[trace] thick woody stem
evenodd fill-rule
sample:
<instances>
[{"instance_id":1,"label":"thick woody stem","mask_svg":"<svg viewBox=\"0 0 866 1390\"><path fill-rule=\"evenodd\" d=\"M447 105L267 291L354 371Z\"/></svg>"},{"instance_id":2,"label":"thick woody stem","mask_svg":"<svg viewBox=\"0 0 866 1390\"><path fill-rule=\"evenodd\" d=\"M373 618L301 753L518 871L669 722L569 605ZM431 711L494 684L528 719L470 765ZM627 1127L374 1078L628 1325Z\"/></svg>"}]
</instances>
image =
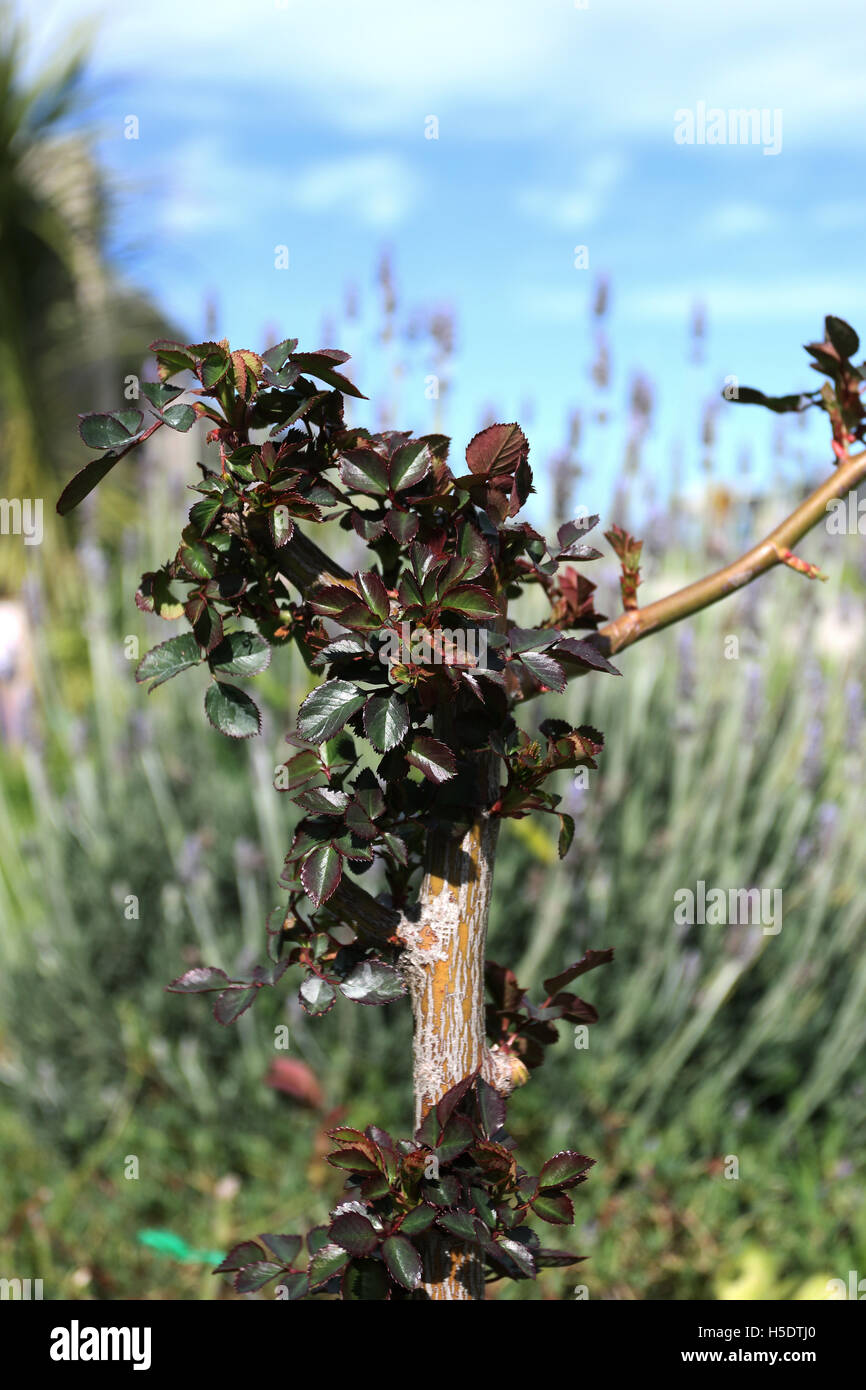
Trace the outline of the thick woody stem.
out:
<instances>
[{"instance_id":1,"label":"thick woody stem","mask_svg":"<svg viewBox=\"0 0 866 1390\"><path fill-rule=\"evenodd\" d=\"M410 989L414 1018L414 1078L416 1127L444 1094L458 1082L482 1068L485 1058L484 993L484 960L498 822L485 813L480 815L462 836L453 836L447 828L434 830L428 846L418 921L402 928L407 944L403 956L404 971ZM483 1269L467 1248L442 1240L427 1261L424 1287L430 1299L451 1301L483 1298Z\"/></svg>"},{"instance_id":2,"label":"thick woody stem","mask_svg":"<svg viewBox=\"0 0 866 1390\"><path fill-rule=\"evenodd\" d=\"M310 590L321 584L344 581L350 577L345 569L327 555L296 526L291 539L284 548L277 552L281 572L305 597Z\"/></svg>"},{"instance_id":3,"label":"thick woody stem","mask_svg":"<svg viewBox=\"0 0 866 1390\"><path fill-rule=\"evenodd\" d=\"M436 829L429 838L417 913L410 918L380 904L358 885L343 879L328 907L366 936L401 942L401 967L409 987L414 1017L415 1127L450 1088L478 1070L500 1090L508 1090L507 1060L490 1051L485 1044L484 995L485 948L499 820L482 809L467 830L455 835L447 825ZM425 1291L430 1299L446 1301L484 1299L483 1266L466 1247L433 1233L425 1251ZM484 773L492 779L494 767L485 765Z\"/></svg>"},{"instance_id":4,"label":"thick woody stem","mask_svg":"<svg viewBox=\"0 0 866 1390\"><path fill-rule=\"evenodd\" d=\"M394 909L380 903L358 884L344 876L328 903L328 908L338 919L351 925L361 936L377 942L399 944L398 930L402 921L401 914Z\"/></svg>"},{"instance_id":5,"label":"thick woody stem","mask_svg":"<svg viewBox=\"0 0 866 1390\"><path fill-rule=\"evenodd\" d=\"M403 955L404 971L411 990L415 1022L414 1063L416 1127L447 1090L483 1066L485 1059L484 996L484 954L493 876L493 866L499 821L483 812L462 835L454 836L447 828L435 830L429 840L417 922L405 923L401 929L406 945Z\"/></svg>"},{"instance_id":6,"label":"thick woody stem","mask_svg":"<svg viewBox=\"0 0 866 1390\"><path fill-rule=\"evenodd\" d=\"M485 1044L484 989L485 949L499 821L481 807L469 827L462 834L445 825L435 828L428 841L417 919L400 927L404 941L403 968L410 989L414 1018L414 1077L416 1126L450 1088L478 1071L497 1085L497 1060ZM469 1249L453 1241L442 1240L428 1251L424 1287L429 1299L445 1301L484 1299L483 1266ZM483 799L490 805L497 794L497 765L494 757L486 754L479 768Z\"/></svg>"}]
</instances>

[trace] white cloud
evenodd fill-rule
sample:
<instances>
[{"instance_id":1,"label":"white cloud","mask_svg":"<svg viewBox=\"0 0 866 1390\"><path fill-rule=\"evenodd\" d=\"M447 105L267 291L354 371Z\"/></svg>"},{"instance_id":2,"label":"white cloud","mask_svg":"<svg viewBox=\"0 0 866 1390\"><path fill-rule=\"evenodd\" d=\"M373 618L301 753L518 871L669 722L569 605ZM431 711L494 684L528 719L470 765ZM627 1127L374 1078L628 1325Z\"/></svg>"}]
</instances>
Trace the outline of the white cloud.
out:
<instances>
[{"instance_id":1,"label":"white cloud","mask_svg":"<svg viewBox=\"0 0 866 1390\"><path fill-rule=\"evenodd\" d=\"M348 218L375 228L390 228L402 222L417 202L421 189L421 180L405 161L392 155L371 153L323 161L310 166L289 181L288 196L291 204L305 211L314 213L334 210Z\"/></svg>"},{"instance_id":2,"label":"white cloud","mask_svg":"<svg viewBox=\"0 0 866 1390\"><path fill-rule=\"evenodd\" d=\"M786 148L819 145L862 115L862 71L866 57L866 25L852 23L851 0L823 0L818 24L812 0L730 0L724 5L695 5L693 0L666 0L662 7L641 0L593 1L585 11L561 0L438 0L436 6L405 0L330 0L326 8L290 0L248 0L240 20L236 5L205 0L152 0L145 6L116 5L103 11L97 51L101 72L126 73L164 88L166 107L183 101L190 88L224 103L239 80L252 90L252 100L271 111L277 92L313 119L355 134L379 130L423 139L424 116L439 115L443 139L479 133L506 141L545 128L561 146L570 140L576 147L601 130L655 141L672 139L673 111L705 98L711 105L782 108ZM95 10L90 0L58 0L40 11L40 36ZM844 34L844 64L839 61L839 35Z\"/></svg>"},{"instance_id":3,"label":"white cloud","mask_svg":"<svg viewBox=\"0 0 866 1390\"><path fill-rule=\"evenodd\" d=\"M866 288L855 286L850 279L811 278L756 281L752 276L736 280L704 281L628 292L619 289L623 315L637 320L682 322L687 320L697 301L706 307L711 322L731 321L740 325L758 321L794 322L807 317L821 319L829 311L845 318L866 312Z\"/></svg>"},{"instance_id":4,"label":"white cloud","mask_svg":"<svg viewBox=\"0 0 866 1390\"><path fill-rule=\"evenodd\" d=\"M381 230L393 228L404 219L420 199L423 181L404 160L386 153L370 152L284 169L275 187L273 167L265 167L231 156L222 144L208 136L187 140L172 149L158 203L161 224L165 234L182 236L212 227L242 229L248 222L250 208L260 204L263 189L269 189L266 221L269 228L284 225L293 209L312 214L335 212L347 223L365 225ZM230 187L231 198L224 194Z\"/></svg>"},{"instance_id":5,"label":"white cloud","mask_svg":"<svg viewBox=\"0 0 866 1390\"><path fill-rule=\"evenodd\" d=\"M589 161L577 176L574 186L552 187L528 186L517 193L517 205L527 214L556 228L579 233L599 220L607 208L611 195L621 182L626 166L622 156L610 154L596 157Z\"/></svg>"},{"instance_id":6,"label":"white cloud","mask_svg":"<svg viewBox=\"0 0 866 1390\"><path fill-rule=\"evenodd\" d=\"M769 209L758 204L745 202L729 201L717 205L708 212L700 230L700 236L724 239L760 234L772 228L776 219Z\"/></svg>"},{"instance_id":7,"label":"white cloud","mask_svg":"<svg viewBox=\"0 0 866 1390\"><path fill-rule=\"evenodd\" d=\"M214 225L239 224L245 215L244 209L249 190L248 177L242 169L228 171L223 152L216 141L208 136L183 141L174 146L164 165L164 176L157 206L163 229L169 236L195 233ZM233 198L225 198L226 175L230 172ZM239 177L244 180L239 188L237 181Z\"/></svg>"}]
</instances>

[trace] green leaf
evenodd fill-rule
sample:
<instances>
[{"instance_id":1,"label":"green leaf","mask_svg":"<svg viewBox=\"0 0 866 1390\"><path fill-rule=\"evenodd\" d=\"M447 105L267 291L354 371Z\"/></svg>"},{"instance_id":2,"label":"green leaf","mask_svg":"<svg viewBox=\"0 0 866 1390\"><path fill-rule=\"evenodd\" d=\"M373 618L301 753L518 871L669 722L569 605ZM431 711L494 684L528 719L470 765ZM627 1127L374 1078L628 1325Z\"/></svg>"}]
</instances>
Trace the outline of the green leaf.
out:
<instances>
[{"instance_id":1,"label":"green leaf","mask_svg":"<svg viewBox=\"0 0 866 1390\"><path fill-rule=\"evenodd\" d=\"M239 630L226 635L210 654L209 661L210 666L224 673L250 677L259 674L267 669L271 660L271 648L262 636L251 631Z\"/></svg>"},{"instance_id":2,"label":"green leaf","mask_svg":"<svg viewBox=\"0 0 866 1390\"><path fill-rule=\"evenodd\" d=\"M450 1163L468 1148L476 1137L471 1121L464 1115L453 1115L447 1123L437 1146L438 1155L442 1163Z\"/></svg>"},{"instance_id":3,"label":"green leaf","mask_svg":"<svg viewBox=\"0 0 866 1390\"><path fill-rule=\"evenodd\" d=\"M406 993L406 984L396 969L377 961L362 960L340 985L341 992L349 999L367 1005L384 1005Z\"/></svg>"},{"instance_id":4,"label":"green leaf","mask_svg":"<svg viewBox=\"0 0 866 1390\"><path fill-rule=\"evenodd\" d=\"M386 462L371 449L352 449L341 454L339 469L342 481L352 490L368 494L386 496L389 490L389 480Z\"/></svg>"},{"instance_id":5,"label":"green leaf","mask_svg":"<svg viewBox=\"0 0 866 1390\"><path fill-rule=\"evenodd\" d=\"M544 1247L540 1247L533 1252L537 1268L563 1267L582 1262L586 1257L576 1256L570 1252L552 1249Z\"/></svg>"},{"instance_id":6,"label":"green leaf","mask_svg":"<svg viewBox=\"0 0 866 1390\"><path fill-rule=\"evenodd\" d=\"M194 596L185 606L186 617L191 624L197 641L208 655L221 640L223 631L222 619L216 609L210 606L200 596Z\"/></svg>"},{"instance_id":7,"label":"green leaf","mask_svg":"<svg viewBox=\"0 0 866 1390\"><path fill-rule=\"evenodd\" d=\"M342 733L328 740L321 755L326 766L332 771L346 767L358 760L354 742L350 734Z\"/></svg>"},{"instance_id":8,"label":"green leaf","mask_svg":"<svg viewBox=\"0 0 866 1390\"><path fill-rule=\"evenodd\" d=\"M179 343L169 340L156 340L150 344L150 351L154 353L159 365L161 378L165 379L185 370L195 370L195 358L187 347Z\"/></svg>"},{"instance_id":9,"label":"green leaf","mask_svg":"<svg viewBox=\"0 0 866 1390\"><path fill-rule=\"evenodd\" d=\"M555 628L539 629L527 629L511 628L508 632L508 643L511 654L515 656L529 650L542 650L552 645L562 638L562 632Z\"/></svg>"},{"instance_id":10,"label":"green leaf","mask_svg":"<svg viewBox=\"0 0 866 1390\"><path fill-rule=\"evenodd\" d=\"M289 429L291 425L304 416L311 413L324 401L330 396L329 390L307 396L287 415L281 415L280 421L270 430L270 437L275 438Z\"/></svg>"},{"instance_id":11,"label":"green leaf","mask_svg":"<svg viewBox=\"0 0 866 1390\"><path fill-rule=\"evenodd\" d=\"M414 1290L420 1284L422 1276L422 1264L420 1256L410 1241L403 1234L396 1234L388 1237L383 1243L382 1252L386 1266L392 1278L403 1287L410 1291Z\"/></svg>"},{"instance_id":12,"label":"green leaf","mask_svg":"<svg viewBox=\"0 0 866 1390\"><path fill-rule=\"evenodd\" d=\"M233 685L215 681L209 686L205 696L205 708L208 719L217 730L228 737L240 739L256 736L261 730L261 715L255 703L244 691Z\"/></svg>"},{"instance_id":13,"label":"green leaf","mask_svg":"<svg viewBox=\"0 0 866 1390\"><path fill-rule=\"evenodd\" d=\"M558 854L560 859L564 858L573 840L575 831L575 823L574 819L570 814L558 812L560 823L560 832L558 840Z\"/></svg>"},{"instance_id":14,"label":"green leaf","mask_svg":"<svg viewBox=\"0 0 866 1390\"><path fill-rule=\"evenodd\" d=\"M149 402L157 409L161 411L182 392L183 388L162 383L141 382L141 390Z\"/></svg>"},{"instance_id":15,"label":"green leaf","mask_svg":"<svg viewBox=\"0 0 866 1390\"><path fill-rule=\"evenodd\" d=\"M323 844L306 857L301 868L300 876L306 892L317 908L332 895L339 883L342 875L341 855L330 844Z\"/></svg>"},{"instance_id":16,"label":"green leaf","mask_svg":"<svg viewBox=\"0 0 866 1390\"><path fill-rule=\"evenodd\" d=\"M562 666L551 657L539 652L524 652L519 659L535 678L548 688L561 692L565 687L566 681Z\"/></svg>"},{"instance_id":17,"label":"green leaf","mask_svg":"<svg viewBox=\"0 0 866 1390\"><path fill-rule=\"evenodd\" d=\"M406 843L401 837L389 832L383 832L383 839L386 846L394 857L398 864L404 867L408 866L408 851Z\"/></svg>"},{"instance_id":18,"label":"green leaf","mask_svg":"<svg viewBox=\"0 0 866 1390\"><path fill-rule=\"evenodd\" d=\"M214 1006L214 1016L219 1023L225 1026L233 1024L241 1014L245 1012L253 1003L258 993L258 988L229 988L219 995Z\"/></svg>"},{"instance_id":19,"label":"green leaf","mask_svg":"<svg viewBox=\"0 0 866 1390\"><path fill-rule=\"evenodd\" d=\"M309 1282L306 1273L295 1271L290 1273L284 1273L277 1286L277 1290L285 1290L286 1301L294 1301L306 1298L309 1291Z\"/></svg>"},{"instance_id":20,"label":"green leaf","mask_svg":"<svg viewBox=\"0 0 866 1390\"><path fill-rule=\"evenodd\" d=\"M361 399L368 399L347 377L333 369L332 360L347 361L347 355L343 353L336 353L332 356L328 351L321 352L297 353L291 354L291 362L293 366L300 368L301 372L321 380L346 395Z\"/></svg>"},{"instance_id":21,"label":"green leaf","mask_svg":"<svg viewBox=\"0 0 866 1390\"><path fill-rule=\"evenodd\" d=\"M180 616L184 611L184 606L171 589L166 571L162 570L145 574L142 578L139 589L136 594L136 604L142 611L153 612L163 620L170 621Z\"/></svg>"},{"instance_id":22,"label":"green leaf","mask_svg":"<svg viewBox=\"0 0 866 1390\"><path fill-rule=\"evenodd\" d=\"M375 1145L363 1136L366 1147L348 1145L340 1151L328 1155L328 1162L333 1166L346 1171L372 1175L381 1173L381 1163L376 1159L377 1151Z\"/></svg>"},{"instance_id":23,"label":"green leaf","mask_svg":"<svg viewBox=\"0 0 866 1390\"><path fill-rule=\"evenodd\" d=\"M207 533L222 509L222 493L215 492L204 498L191 507L189 515L190 521L202 535Z\"/></svg>"},{"instance_id":24,"label":"green leaf","mask_svg":"<svg viewBox=\"0 0 866 1390\"><path fill-rule=\"evenodd\" d=\"M462 1211L446 1212L439 1215L437 1224L459 1240L466 1241L474 1241L478 1238L473 1216L467 1212Z\"/></svg>"},{"instance_id":25,"label":"green leaf","mask_svg":"<svg viewBox=\"0 0 866 1390\"><path fill-rule=\"evenodd\" d=\"M323 786L305 791L296 797L298 804L315 815L338 815L342 818L349 801L348 793ZM317 761L317 768L321 766Z\"/></svg>"},{"instance_id":26,"label":"green leaf","mask_svg":"<svg viewBox=\"0 0 866 1390\"><path fill-rule=\"evenodd\" d=\"M297 346L298 339L286 339L275 345L262 354L262 361L277 373Z\"/></svg>"},{"instance_id":27,"label":"green leaf","mask_svg":"<svg viewBox=\"0 0 866 1390\"><path fill-rule=\"evenodd\" d=\"M341 1126L328 1131L328 1135L334 1142L343 1147L352 1147L360 1141L364 1145L370 1144L372 1153L376 1152L378 1147L374 1139L357 1129L347 1126Z\"/></svg>"},{"instance_id":28,"label":"green leaf","mask_svg":"<svg viewBox=\"0 0 866 1390\"><path fill-rule=\"evenodd\" d=\"M410 764L421 770L427 779L437 784L447 781L456 774L456 759L448 747L434 738L424 735L419 735L414 738L406 756Z\"/></svg>"},{"instance_id":29,"label":"green leaf","mask_svg":"<svg viewBox=\"0 0 866 1390\"><path fill-rule=\"evenodd\" d=\"M594 1164L594 1160L571 1150L566 1150L558 1153L545 1162L539 1175L539 1190L575 1185L578 1177Z\"/></svg>"},{"instance_id":30,"label":"green leaf","mask_svg":"<svg viewBox=\"0 0 866 1390\"><path fill-rule=\"evenodd\" d=\"M497 1213L490 1199L490 1194L481 1188L474 1186L470 1188L470 1201L477 1211L480 1219L489 1229L495 1228L497 1221Z\"/></svg>"},{"instance_id":31,"label":"green leaf","mask_svg":"<svg viewBox=\"0 0 866 1390\"><path fill-rule=\"evenodd\" d=\"M216 559L206 544L196 539L185 543L180 550L180 559L186 569L195 577L207 579L213 576L216 566Z\"/></svg>"},{"instance_id":32,"label":"green leaf","mask_svg":"<svg viewBox=\"0 0 866 1390\"><path fill-rule=\"evenodd\" d=\"M552 654L555 658L572 657L596 670L604 671L610 674L621 675L619 669L615 667L595 645L592 640L583 640L571 638L567 638L556 645Z\"/></svg>"},{"instance_id":33,"label":"green leaf","mask_svg":"<svg viewBox=\"0 0 866 1390\"><path fill-rule=\"evenodd\" d=\"M442 1173L438 1181L425 1182L422 1186L422 1192L427 1201L431 1202L442 1208L454 1207L460 1199L461 1193L460 1185L454 1175L449 1173Z\"/></svg>"},{"instance_id":34,"label":"green leaf","mask_svg":"<svg viewBox=\"0 0 866 1390\"><path fill-rule=\"evenodd\" d=\"M298 753L292 757L283 765L288 773L288 781L286 786L280 789L291 792L296 791L317 778L324 782L324 775L321 763L317 753L313 750L307 750Z\"/></svg>"},{"instance_id":35,"label":"green leaf","mask_svg":"<svg viewBox=\"0 0 866 1390\"><path fill-rule=\"evenodd\" d=\"M533 1199L531 1203L532 1210L542 1219L551 1224L568 1225L574 1224L574 1210L573 1205L567 1193L563 1192L557 1193L540 1191Z\"/></svg>"},{"instance_id":36,"label":"green leaf","mask_svg":"<svg viewBox=\"0 0 866 1390\"><path fill-rule=\"evenodd\" d=\"M331 1224L330 1233L333 1241L353 1256L362 1256L370 1254L377 1248L379 1241L378 1234L369 1219L357 1212L346 1212L338 1215Z\"/></svg>"},{"instance_id":37,"label":"green leaf","mask_svg":"<svg viewBox=\"0 0 866 1390\"><path fill-rule=\"evenodd\" d=\"M411 1235L419 1234L430 1227L436 1218L437 1214L436 1209L423 1203L407 1213L402 1222L400 1229L404 1234Z\"/></svg>"},{"instance_id":38,"label":"green leaf","mask_svg":"<svg viewBox=\"0 0 866 1390\"><path fill-rule=\"evenodd\" d=\"M327 1226L321 1225L311 1229L307 1234L306 1241L308 1249L311 1255L314 1255L320 1250L329 1243L328 1236Z\"/></svg>"},{"instance_id":39,"label":"green leaf","mask_svg":"<svg viewBox=\"0 0 866 1390\"><path fill-rule=\"evenodd\" d=\"M306 1012L314 1016L323 1014L329 1011L336 1001L336 992L329 982L315 975L310 974L302 983L299 989L299 996L302 1006Z\"/></svg>"},{"instance_id":40,"label":"green leaf","mask_svg":"<svg viewBox=\"0 0 866 1390\"><path fill-rule=\"evenodd\" d=\"M196 420L196 412L191 404L180 404L170 405L162 412L161 417L170 428L180 432L187 432Z\"/></svg>"},{"instance_id":41,"label":"green leaf","mask_svg":"<svg viewBox=\"0 0 866 1390\"><path fill-rule=\"evenodd\" d=\"M95 488L129 450L125 448L120 450L112 450L105 453L102 457L92 460L77 473L73 477L63 490L55 508L59 515L67 515Z\"/></svg>"},{"instance_id":42,"label":"green leaf","mask_svg":"<svg viewBox=\"0 0 866 1390\"><path fill-rule=\"evenodd\" d=\"M308 1271L311 1289L325 1283L331 1278L345 1269L349 1261L349 1257L346 1251L334 1243L329 1242L321 1247L312 1257Z\"/></svg>"},{"instance_id":43,"label":"green leaf","mask_svg":"<svg viewBox=\"0 0 866 1390\"><path fill-rule=\"evenodd\" d=\"M292 1234L261 1234L259 1238L283 1264L291 1266L302 1247L303 1242L300 1236Z\"/></svg>"},{"instance_id":44,"label":"green leaf","mask_svg":"<svg viewBox=\"0 0 866 1390\"><path fill-rule=\"evenodd\" d=\"M227 464L228 470L232 476L242 483L252 483L257 481L256 475L251 465L246 462L235 462L230 459Z\"/></svg>"},{"instance_id":45,"label":"green leaf","mask_svg":"<svg viewBox=\"0 0 866 1390\"><path fill-rule=\"evenodd\" d=\"M389 1287L384 1265L381 1261L367 1258L353 1261L347 1267L343 1276L341 1291L343 1299L349 1301L383 1301L388 1297Z\"/></svg>"},{"instance_id":46,"label":"green leaf","mask_svg":"<svg viewBox=\"0 0 866 1390\"><path fill-rule=\"evenodd\" d=\"M234 1246L212 1272L214 1273L233 1272L260 1260L264 1253L260 1246L252 1241L245 1241Z\"/></svg>"},{"instance_id":47,"label":"green leaf","mask_svg":"<svg viewBox=\"0 0 866 1390\"><path fill-rule=\"evenodd\" d=\"M321 744L340 731L350 717L365 705L368 696L361 694L351 682L335 679L326 682L315 689L301 705L298 715L298 730L303 737L316 744Z\"/></svg>"},{"instance_id":48,"label":"green leaf","mask_svg":"<svg viewBox=\"0 0 866 1390\"><path fill-rule=\"evenodd\" d=\"M469 616L480 618L492 618L497 616L499 611L492 596L482 587L474 584L460 584L449 591L442 602L442 610L453 610Z\"/></svg>"},{"instance_id":49,"label":"green leaf","mask_svg":"<svg viewBox=\"0 0 866 1390\"><path fill-rule=\"evenodd\" d=\"M389 618L389 602L387 590L380 576L374 571L368 571L364 573L356 573L355 579L365 603L382 624Z\"/></svg>"},{"instance_id":50,"label":"green leaf","mask_svg":"<svg viewBox=\"0 0 866 1390\"><path fill-rule=\"evenodd\" d=\"M850 359L859 349L859 338L857 334L846 321L835 316L826 316L825 321L825 330L827 337L841 358L845 360Z\"/></svg>"},{"instance_id":51,"label":"green leaf","mask_svg":"<svg viewBox=\"0 0 866 1390\"><path fill-rule=\"evenodd\" d=\"M419 586L413 575L407 571L401 578L398 587L398 595L404 610L416 605L422 609L426 607L424 597Z\"/></svg>"},{"instance_id":52,"label":"green leaf","mask_svg":"<svg viewBox=\"0 0 866 1390\"><path fill-rule=\"evenodd\" d=\"M385 810L385 799L380 788L375 782L371 785L365 785L360 777L354 787L355 799L366 815L372 820L382 815Z\"/></svg>"},{"instance_id":53,"label":"green leaf","mask_svg":"<svg viewBox=\"0 0 866 1390\"><path fill-rule=\"evenodd\" d=\"M343 615L348 609L359 606L358 596L350 589L340 584L331 584L316 588L309 594L309 600L314 612L342 621Z\"/></svg>"},{"instance_id":54,"label":"green leaf","mask_svg":"<svg viewBox=\"0 0 866 1390\"><path fill-rule=\"evenodd\" d=\"M407 703L397 695L390 696L374 696L367 700L363 717L365 734L372 745L379 751L385 753L401 743L409 728L409 715Z\"/></svg>"},{"instance_id":55,"label":"green leaf","mask_svg":"<svg viewBox=\"0 0 866 1390\"><path fill-rule=\"evenodd\" d=\"M199 344L197 348L210 349L202 356L198 369L200 378L204 387L210 390L221 382L227 374L231 361L230 355L217 344Z\"/></svg>"},{"instance_id":56,"label":"green leaf","mask_svg":"<svg viewBox=\"0 0 866 1390\"><path fill-rule=\"evenodd\" d=\"M528 1248L518 1241L510 1238L502 1237L498 1243L502 1250L508 1254L523 1274L533 1279L537 1273L534 1259Z\"/></svg>"},{"instance_id":57,"label":"green leaf","mask_svg":"<svg viewBox=\"0 0 866 1390\"><path fill-rule=\"evenodd\" d=\"M136 668L135 679L138 683L152 682L149 688L149 693L166 681L183 671L198 664L202 660L197 640L192 633L184 633L174 637L152 649L144 656Z\"/></svg>"},{"instance_id":58,"label":"green leaf","mask_svg":"<svg viewBox=\"0 0 866 1390\"><path fill-rule=\"evenodd\" d=\"M792 394L780 397L770 397L758 389L740 385L734 395L724 397L736 403L747 404L758 404L776 413L787 413L801 411L810 404L810 396L801 394Z\"/></svg>"},{"instance_id":59,"label":"green leaf","mask_svg":"<svg viewBox=\"0 0 866 1390\"><path fill-rule=\"evenodd\" d=\"M192 968L166 987L169 992L182 993L198 993L211 992L224 989L228 982L228 978L223 970L213 967L203 966Z\"/></svg>"},{"instance_id":60,"label":"green leaf","mask_svg":"<svg viewBox=\"0 0 866 1390\"><path fill-rule=\"evenodd\" d=\"M471 561L470 565L465 574L465 579L469 581L479 576L490 564L490 550L483 538L468 522L461 531L458 546L458 555Z\"/></svg>"},{"instance_id":61,"label":"green leaf","mask_svg":"<svg viewBox=\"0 0 866 1390\"><path fill-rule=\"evenodd\" d=\"M129 444L138 432L142 424L142 412L138 410L128 410L104 414L95 413L80 416L79 432L82 439L90 448L105 449L119 448Z\"/></svg>"},{"instance_id":62,"label":"green leaf","mask_svg":"<svg viewBox=\"0 0 866 1390\"><path fill-rule=\"evenodd\" d=\"M397 450L390 461L390 484L393 491L400 491L415 485L426 477L430 470L432 460L426 442L422 440L416 440L408 443Z\"/></svg>"},{"instance_id":63,"label":"green leaf","mask_svg":"<svg viewBox=\"0 0 866 1390\"><path fill-rule=\"evenodd\" d=\"M480 1077L477 1084L477 1098L480 1117L484 1132L489 1139L505 1125L506 1114L505 1101L499 1092Z\"/></svg>"},{"instance_id":64,"label":"green leaf","mask_svg":"<svg viewBox=\"0 0 866 1390\"><path fill-rule=\"evenodd\" d=\"M393 506L386 514L385 524L388 531L397 542L402 545L408 544L417 533L420 523L417 513L409 511L402 511ZM378 537L370 537L371 540Z\"/></svg>"}]
</instances>

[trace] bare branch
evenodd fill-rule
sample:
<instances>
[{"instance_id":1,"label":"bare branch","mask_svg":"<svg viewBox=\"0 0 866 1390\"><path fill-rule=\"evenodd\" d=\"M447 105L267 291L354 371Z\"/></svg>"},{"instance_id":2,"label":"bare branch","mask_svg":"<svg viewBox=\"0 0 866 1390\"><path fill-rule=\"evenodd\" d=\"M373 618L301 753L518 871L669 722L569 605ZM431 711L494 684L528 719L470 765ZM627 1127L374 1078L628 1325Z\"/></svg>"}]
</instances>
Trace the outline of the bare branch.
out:
<instances>
[{"instance_id":1,"label":"bare branch","mask_svg":"<svg viewBox=\"0 0 866 1390\"><path fill-rule=\"evenodd\" d=\"M760 575L786 560L786 555L826 514L828 504L835 499L844 497L866 478L866 449L855 456L844 453L838 468L788 517L762 541L729 565L645 607L628 610L587 637L606 657L617 653L650 635L708 607L749 584ZM589 668L571 669L566 668L569 680L586 674ZM533 699L542 692L535 686L523 693L523 702Z\"/></svg>"},{"instance_id":2,"label":"bare branch","mask_svg":"<svg viewBox=\"0 0 866 1390\"><path fill-rule=\"evenodd\" d=\"M845 455L837 470L804 501L794 512L763 540L745 554L719 571L643 608L627 611L599 630L606 654L616 653L649 635L709 606L746 585L784 560L784 552L792 550L798 543L826 514L828 504L834 499L844 497L866 477L866 450L854 456Z\"/></svg>"}]
</instances>

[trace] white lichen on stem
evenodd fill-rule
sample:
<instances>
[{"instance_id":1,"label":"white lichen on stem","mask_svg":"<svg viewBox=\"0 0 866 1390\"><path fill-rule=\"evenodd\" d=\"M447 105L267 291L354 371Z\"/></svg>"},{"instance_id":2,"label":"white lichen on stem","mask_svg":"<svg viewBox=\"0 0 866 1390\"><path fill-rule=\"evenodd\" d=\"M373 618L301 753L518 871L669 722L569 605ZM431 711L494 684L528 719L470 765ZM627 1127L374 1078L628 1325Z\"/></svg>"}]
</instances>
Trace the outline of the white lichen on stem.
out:
<instances>
[{"instance_id":1,"label":"white lichen on stem","mask_svg":"<svg viewBox=\"0 0 866 1390\"><path fill-rule=\"evenodd\" d=\"M419 896L420 908L417 921L405 924L400 931L406 944L401 961L412 999L415 1026L414 1047L415 1117L419 1125L426 1111L460 1080L481 1068L485 1059L484 996L484 964L498 821L483 812L460 838L451 837L446 829L434 831L428 848L427 863Z\"/></svg>"}]
</instances>

